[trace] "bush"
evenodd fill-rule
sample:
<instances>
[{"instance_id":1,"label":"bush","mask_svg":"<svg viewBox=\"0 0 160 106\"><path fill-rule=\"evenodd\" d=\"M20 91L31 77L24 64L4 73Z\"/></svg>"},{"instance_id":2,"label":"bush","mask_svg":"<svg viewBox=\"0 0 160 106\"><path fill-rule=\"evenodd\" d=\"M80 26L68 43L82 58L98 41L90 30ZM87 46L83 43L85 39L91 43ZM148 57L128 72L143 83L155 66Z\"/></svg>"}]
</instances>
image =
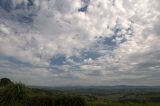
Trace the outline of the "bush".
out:
<instances>
[{"instance_id":1,"label":"bush","mask_svg":"<svg viewBox=\"0 0 160 106\"><path fill-rule=\"evenodd\" d=\"M84 98L76 96L71 96L65 95L67 96L60 96L55 99L55 106L85 106L86 104L86 102Z\"/></svg>"},{"instance_id":2,"label":"bush","mask_svg":"<svg viewBox=\"0 0 160 106\"><path fill-rule=\"evenodd\" d=\"M150 97L150 100L148 101L155 103L160 103L160 97Z\"/></svg>"},{"instance_id":3,"label":"bush","mask_svg":"<svg viewBox=\"0 0 160 106\"><path fill-rule=\"evenodd\" d=\"M0 86L5 86L11 84L12 84L11 80L7 78L4 78L0 79Z\"/></svg>"},{"instance_id":4,"label":"bush","mask_svg":"<svg viewBox=\"0 0 160 106\"><path fill-rule=\"evenodd\" d=\"M51 96L43 95L38 95L36 96L31 96L33 97L30 96L27 100L27 106L54 106L53 103L53 98Z\"/></svg>"}]
</instances>

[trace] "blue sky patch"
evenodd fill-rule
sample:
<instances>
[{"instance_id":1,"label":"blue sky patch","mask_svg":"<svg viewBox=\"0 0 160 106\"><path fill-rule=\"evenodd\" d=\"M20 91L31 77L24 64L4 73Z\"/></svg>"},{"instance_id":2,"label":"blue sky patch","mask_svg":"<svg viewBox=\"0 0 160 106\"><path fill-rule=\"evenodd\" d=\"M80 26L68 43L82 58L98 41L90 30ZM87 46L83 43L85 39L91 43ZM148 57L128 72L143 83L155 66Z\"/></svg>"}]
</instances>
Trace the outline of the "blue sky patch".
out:
<instances>
[{"instance_id":1,"label":"blue sky patch","mask_svg":"<svg viewBox=\"0 0 160 106\"><path fill-rule=\"evenodd\" d=\"M84 4L80 9L77 10L80 12L87 12L88 11L88 7L90 2L90 0L83 0Z\"/></svg>"},{"instance_id":2,"label":"blue sky patch","mask_svg":"<svg viewBox=\"0 0 160 106\"><path fill-rule=\"evenodd\" d=\"M66 59L65 55L61 54L59 54L57 55L52 58L51 57L50 64L55 65L64 65L66 61Z\"/></svg>"},{"instance_id":3,"label":"blue sky patch","mask_svg":"<svg viewBox=\"0 0 160 106\"><path fill-rule=\"evenodd\" d=\"M83 51L80 56L74 56L68 57L75 62L79 63L84 61L86 59L92 58L90 59L94 60L100 57L101 55L101 54L95 51Z\"/></svg>"},{"instance_id":4,"label":"blue sky patch","mask_svg":"<svg viewBox=\"0 0 160 106\"><path fill-rule=\"evenodd\" d=\"M10 12L12 9L13 2L12 4L11 0L0 0L0 6L5 10L8 12Z\"/></svg>"},{"instance_id":5,"label":"blue sky patch","mask_svg":"<svg viewBox=\"0 0 160 106\"><path fill-rule=\"evenodd\" d=\"M21 66L26 67L31 67L33 65L27 62L22 61L14 57L8 56L1 56L0 54L0 60L5 60L14 64L14 66L23 67Z\"/></svg>"}]
</instances>

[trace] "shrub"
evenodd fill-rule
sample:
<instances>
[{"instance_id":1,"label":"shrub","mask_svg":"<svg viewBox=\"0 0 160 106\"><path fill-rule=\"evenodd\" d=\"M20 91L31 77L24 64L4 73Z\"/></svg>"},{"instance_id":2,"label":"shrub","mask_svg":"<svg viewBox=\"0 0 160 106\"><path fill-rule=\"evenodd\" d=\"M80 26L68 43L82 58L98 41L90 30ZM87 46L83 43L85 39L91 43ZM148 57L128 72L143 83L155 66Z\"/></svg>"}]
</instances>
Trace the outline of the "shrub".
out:
<instances>
[{"instance_id":1,"label":"shrub","mask_svg":"<svg viewBox=\"0 0 160 106\"><path fill-rule=\"evenodd\" d=\"M11 84L12 84L11 80L7 78L4 78L0 79L0 86L5 86Z\"/></svg>"},{"instance_id":2,"label":"shrub","mask_svg":"<svg viewBox=\"0 0 160 106\"><path fill-rule=\"evenodd\" d=\"M64 95L66 96L60 96L55 99L55 106L85 106L86 104L86 102L84 98L76 96L70 96Z\"/></svg>"},{"instance_id":3,"label":"shrub","mask_svg":"<svg viewBox=\"0 0 160 106\"><path fill-rule=\"evenodd\" d=\"M27 106L53 106L53 98L51 96L43 95L39 95L35 96L30 96L27 100Z\"/></svg>"},{"instance_id":4,"label":"shrub","mask_svg":"<svg viewBox=\"0 0 160 106\"><path fill-rule=\"evenodd\" d=\"M160 103L160 97L150 97L150 100L148 101L156 103Z\"/></svg>"}]
</instances>

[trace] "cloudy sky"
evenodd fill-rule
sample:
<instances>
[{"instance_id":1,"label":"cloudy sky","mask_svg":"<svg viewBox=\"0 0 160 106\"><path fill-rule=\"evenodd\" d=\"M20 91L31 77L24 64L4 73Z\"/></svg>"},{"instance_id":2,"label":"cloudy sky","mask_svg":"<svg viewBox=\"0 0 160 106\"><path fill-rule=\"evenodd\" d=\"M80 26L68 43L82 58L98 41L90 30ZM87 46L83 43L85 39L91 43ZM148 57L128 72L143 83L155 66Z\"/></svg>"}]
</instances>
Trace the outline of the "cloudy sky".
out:
<instances>
[{"instance_id":1,"label":"cloudy sky","mask_svg":"<svg viewBox=\"0 0 160 106\"><path fill-rule=\"evenodd\" d=\"M67 85L160 85L160 5L160 0L1 0L0 3L0 78L7 77L15 81L20 81L28 85L62 86Z\"/></svg>"}]
</instances>

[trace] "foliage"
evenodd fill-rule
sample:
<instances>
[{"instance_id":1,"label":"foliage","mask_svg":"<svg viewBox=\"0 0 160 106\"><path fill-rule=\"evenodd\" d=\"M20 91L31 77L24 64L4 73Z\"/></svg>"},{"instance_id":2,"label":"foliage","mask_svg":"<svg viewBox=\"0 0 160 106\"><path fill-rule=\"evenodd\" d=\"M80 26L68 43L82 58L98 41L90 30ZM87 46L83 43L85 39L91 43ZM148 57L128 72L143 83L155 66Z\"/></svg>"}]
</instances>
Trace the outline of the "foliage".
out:
<instances>
[{"instance_id":1,"label":"foliage","mask_svg":"<svg viewBox=\"0 0 160 106\"><path fill-rule=\"evenodd\" d=\"M37 90L36 89L32 90L28 88L24 85L20 83L15 83L17 84L12 83L8 84L4 83L7 84L1 88L0 91L0 106L85 106L86 102L84 98L80 96L67 95L61 94L63 95L51 95L51 93L49 91ZM5 79L8 83L9 81L8 79L8 81ZM4 81L5 83L4 79L2 82Z\"/></svg>"},{"instance_id":2,"label":"foliage","mask_svg":"<svg viewBox=\"0 0 160 106\"><path fill-rule=\"evenodd\" d=\"M135 92L138 90L134 90L126 89L129 91L122 92L122 90L116 89L116 92L112 92L112 90L108 92L102 90L96 90L96 91L92 89L84 92L75 92L56 90L32 88L32 89L27 87L24 85L20 83L15 83L17 84L12 83L9 79L5 78L1 79L0 96L0 106L160 106L160 90L157 89L155 90L139 92ZM142 91L141 88L140 91ZM93 92L95 91L96 93ZM101 93L104 92L103 94Z\"/></svg>"},{"instance_id":3,"label":"foliage","mask_svg":"<svg viewBox=\"0 0 160 106\"><path fill-rule=\"evenodd\" d=\"M27 89L23 84L19 83L15 84L12 84L8 85L4 88L2 93L1 94L1 98L0 103L4 105L5 106L9 106L17 104L21 105L19 104L24 104L27 97Z\"/></svg>"},{"instance_id":4,"label":"foliage","mask_svg":"<svg viewBox=\"0 0 160 106\"><path fill-rule=\"evenodd\" d=\"M5 86L9 84L12 84L11 80L7 78L4 78L0 79L0 86Z\"/></svg>"},{"instance_id":5,"label":"foliage","mask_svg":"<svg viewBox=\"0 0 160 106\"><path fill-rule=\"evenodd\" d=\"M53 99L51 96L43 95L38 95L34 96L30 96L27 100L27 106L54 106Z\"/></svg>"},{"instance_id":6,"label":"foliage","mask_svg":"<svg viewBox=\"0 0 160 106\"><path fill-rule=\"evenodd\" d=\"M75 96L63 95L65 96L60 96L55 99L55 106L85 106L86 104L86 103L85 99L79 96Z\"/></svg>"},{"instance_id":7,"label":"foliage","mask_svg":"<svg viewBox=\"0 0 160 106\"><path fill-rule=\"evenodd\" d=\"M159 106L160 104L152 103L145 104L133 103L124 103L126 104L120 103L112 103L108 102L110 103L106 102L101 102L95 101L97 102L89 102L88 101L87 106Z\"/></svg>"}]
</instances>

